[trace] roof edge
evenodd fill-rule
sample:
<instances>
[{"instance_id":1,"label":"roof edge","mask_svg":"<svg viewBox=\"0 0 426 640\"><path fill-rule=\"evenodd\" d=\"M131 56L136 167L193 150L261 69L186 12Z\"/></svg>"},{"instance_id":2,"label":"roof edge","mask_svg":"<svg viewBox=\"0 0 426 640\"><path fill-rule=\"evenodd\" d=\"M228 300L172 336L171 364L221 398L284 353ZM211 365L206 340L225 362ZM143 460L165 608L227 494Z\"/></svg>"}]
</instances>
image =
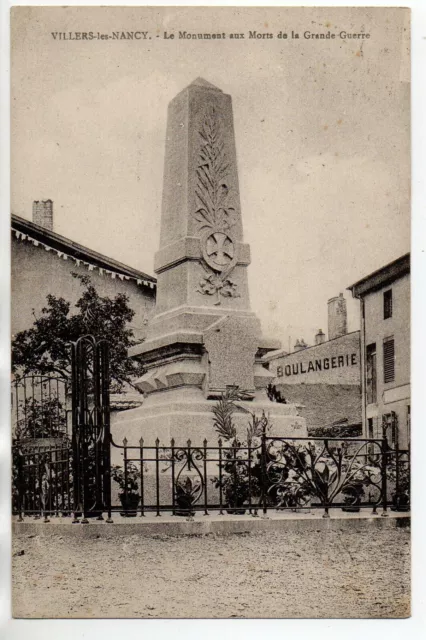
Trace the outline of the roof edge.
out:
<instances>
[{"instance_id":1,"label":"roof edge","mask_svg":"<svg viewBox=\"0 0 426 640\"><path fill-rule=\"evenodd\" d=\"M381 288L410 272L410 252L409 252L400 257L352 284L346 289L351 291L354 298L358 298L370 292Z\"/></svg>"},{"instance_id":2,"label":"roof edge","mask_svg":"<svg viewBox=\"0 0 426 640\"><path fill-rule=\"evenodd\" d=\"M103 268L112 269L124 275L138 279L147 281L153 284L155 289L157 281L155 277L148 275L105 255L86 247L42 226L15 214L11 214L11 229L34 236L38 240L53 248L65 249L68 254L80 260L84 258L93 265Z\"/></svg>"}]
</instances>

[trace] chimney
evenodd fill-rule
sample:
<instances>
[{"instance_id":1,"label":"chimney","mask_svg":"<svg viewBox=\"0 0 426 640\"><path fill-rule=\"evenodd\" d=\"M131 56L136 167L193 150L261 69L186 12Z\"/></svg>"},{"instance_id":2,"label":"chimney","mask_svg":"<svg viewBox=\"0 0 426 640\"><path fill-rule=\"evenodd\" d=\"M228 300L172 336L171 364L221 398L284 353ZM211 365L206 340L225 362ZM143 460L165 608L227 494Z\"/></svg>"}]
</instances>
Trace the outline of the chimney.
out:
<instances>
[{"instance_id":1,"label":"chimney","mask_svg":"<svg viewBox=\"0 0 426 640\"><path fill-rule=\"evenodd\" d=\"M328 302L328 339L331 340L335 338L343 336L347 333L347 312L346 301L341 292L338 297L331 298Z\"/></svg>"},{"instance_id":2,"label":"chimney","mask_svg":"<svg viewBox=\"0 0 426 640\"><path fill-rule=\"evenodd\" d=\"M32 211L32 221L36 224L41 226L53 232L53 201L49 199L45 201L34 201Z\"/></svg>"},{"instance_id":3,"label":"chimney","mask_svg":"<svg viewBox=\"0 0 426 640\"><path fill-rule=\"evenodd\" d=\"M325 335L322 330L323 329L319 329L318 333L315 336L315 345L319 345L324 343L325 341Z\"/></svg>"},{"instance_id":4,"label":"chimney","mask_svg":"<svg viewBox=\"0 0 426 640\"><path fill-rule=\"evenodd\" d=\"M308 345L305 343L303 339L299 340L301 341L297 340L294 346L294 352L296 352L304 349L307 348Z\"/></svg>"}]
</instances>

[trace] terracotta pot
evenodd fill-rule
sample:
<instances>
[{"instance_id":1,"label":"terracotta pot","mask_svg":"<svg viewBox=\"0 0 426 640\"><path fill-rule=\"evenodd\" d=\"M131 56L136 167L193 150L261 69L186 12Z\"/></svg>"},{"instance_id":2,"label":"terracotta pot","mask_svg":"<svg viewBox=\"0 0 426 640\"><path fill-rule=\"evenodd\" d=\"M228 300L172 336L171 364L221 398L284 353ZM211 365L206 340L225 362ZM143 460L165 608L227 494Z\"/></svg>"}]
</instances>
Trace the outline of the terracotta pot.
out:
<instances>
[{"instance_id":1,"label":"terracotta pot","mask_svg":"<svg viewBox=\"0 0 426 640\"><path fill-rule=\"evenodd\" d=\"M132 493L128 493L127 496L124 493L119 495L120 500L124 511L119 513L122 517L136 517L137 513L138 503L139 505L140 498L139 494Z\"/></svg>"}]
</instances>

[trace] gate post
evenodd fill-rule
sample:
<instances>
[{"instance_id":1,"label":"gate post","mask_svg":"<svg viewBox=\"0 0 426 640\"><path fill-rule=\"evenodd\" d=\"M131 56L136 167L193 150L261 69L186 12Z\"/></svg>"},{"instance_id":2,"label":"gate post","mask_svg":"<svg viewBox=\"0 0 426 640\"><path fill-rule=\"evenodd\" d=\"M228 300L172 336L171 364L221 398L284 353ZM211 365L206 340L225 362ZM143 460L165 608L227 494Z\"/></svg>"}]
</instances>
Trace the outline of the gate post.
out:
<instances>
[{"instance_id":1,"label":"gate post","mask_svg":"<svg viewBox=\"0 0 426 640\"><path fill-rule=\"evenodd\" d=\"M17 464L16 466L17 470L17 482L18 518L18 522L23 522L23 497L24 493L23 480L23 454L20 448L16 448Z\"/></svg>"},{"instance_id":2,"label":"gate post","mask_svg":"<svg viewBox=\"0 0 426 640\"><path fill-rule=\"evenodd\" d=\"M94 336L86 335L71 343L72 359L72 433L74 500L74 522L78 522L77 513L82 512L82 524L88 523L87 517L90 513L97 516L97 520L103 520L102 512L108 510L108 522L111 522L110 449L109 373L109 358L108 345L105 340L96 341Z\"/></svg>"},{"instance_id":3,"label":"gate post","mask_svg":"<svg viewBox=\"0 0 426 640\"><path fill-rule=\"evenodd\" d=\"M382 446L382 502L383 508L382 517L388 517L387 508L387 471L388 445L386 433L385 431L383 435Z\"/></svg>"},{"instance_id":4,"label":"gate post","mask_svg":"<svg viewBox=\"0 0 426 640\"><path fill-rule=\"evenodd\" d=\"M80 477L80 453L79 438L80 436L78 422L78 377L77 354L77 343L71 342L72 368L72 376L71 395L72 405L71 409L72 423L72 462L73 484L73 523L79 523L77 515L81 504Z\"/></svg>"},{"instance_id":5,"label":"gate post","mask_svg":"<svg viewBox=\"0 0 426 640\"><path fill-rule=\"evenodd\" d=\"M103 503L104 507L107 511L107 516L106 523L113 523L111 515L111 454L110 411L109 384L109 345L105 340L98 344L100 357L101 396L102 408L103 439L102 448L103 472L102 482L103 494Z\"/></svg>"},{"instance_id":6,"label":"gate post","mask_svg":"<svg viewBox=\"0 0 426 640\"><path fill-rule=\"evenodd\" d=\"M262 426L261 445L261 502L262 506L263 516L265 519L267 516L267 490L266 486L267 482L267 462L266 457L267 453L266 446L266 423L264 422Z\"/></svg>"}]
</instances>

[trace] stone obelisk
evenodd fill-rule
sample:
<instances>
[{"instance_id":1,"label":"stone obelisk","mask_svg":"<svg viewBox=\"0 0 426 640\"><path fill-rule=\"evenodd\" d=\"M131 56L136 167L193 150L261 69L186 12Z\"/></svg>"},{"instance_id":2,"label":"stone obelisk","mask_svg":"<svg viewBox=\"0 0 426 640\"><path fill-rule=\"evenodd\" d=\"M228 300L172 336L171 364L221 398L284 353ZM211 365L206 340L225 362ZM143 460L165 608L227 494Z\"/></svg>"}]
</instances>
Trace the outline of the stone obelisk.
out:
<instances>
[{"instance_id":1,"label":"stone obelisk","mask_svg":"<svg viewBox=\"0 0 426 640\"><path fill-rule=\"evenodd\" d=\"M275 435L306 435L306 427L295 406L273 403L268 400L266 389L273 377L261 362L262 355L281 345L262 338L259 320L250 309L247 268L250 263L250 247L244 243L231 96L199 77L171 101L168 109L160 245L155 257L155 272L158 278L155 313L148 326L146 342L132 348L130 354L144 363L147 373L135 383L145 396L141 408L122 412L113 428L116 437L126 436L129 441L152 441L157 437L166 443L172 437L183 444L189 437L195 443L201 443L204 438L215 440L211 407L227 386L237 386L246 393L246 407L251 411L269 413ZM247 414L242 413L235 419L244 430L247 424Z\"/></svg>"}]
</instances>

